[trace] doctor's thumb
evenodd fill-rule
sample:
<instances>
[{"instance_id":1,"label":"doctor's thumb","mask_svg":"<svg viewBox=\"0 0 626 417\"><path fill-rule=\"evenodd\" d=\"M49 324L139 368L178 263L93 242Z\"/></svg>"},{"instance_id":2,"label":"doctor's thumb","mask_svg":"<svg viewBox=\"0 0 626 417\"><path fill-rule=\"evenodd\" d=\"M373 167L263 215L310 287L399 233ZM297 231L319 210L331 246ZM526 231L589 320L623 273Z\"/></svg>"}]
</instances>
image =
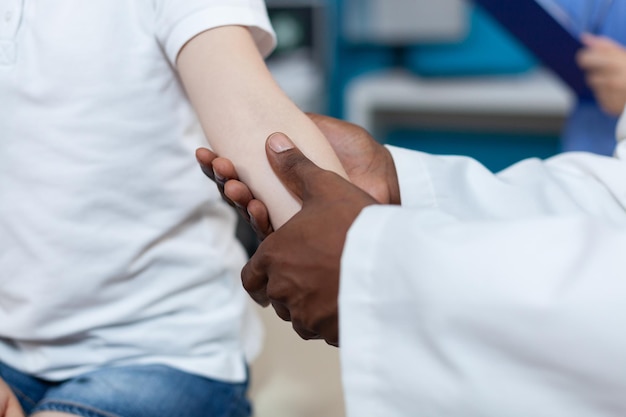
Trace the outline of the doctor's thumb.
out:
<instances>
[{"instance_id":1,"label":"doctor's thumb","mask_svg":"<svg viewBox=\"0 0 626 417\"><path fill-rule=\"evenodd\" d=\"M308 185L317 178L319 174L325 172L305 156L285 134L280 132L276 132L269 136L266 142L266 152L270 165L278 177L282 182L292 193L303 201L310 197L310 192L312 188Z\"/></svg>"}]
</instances>

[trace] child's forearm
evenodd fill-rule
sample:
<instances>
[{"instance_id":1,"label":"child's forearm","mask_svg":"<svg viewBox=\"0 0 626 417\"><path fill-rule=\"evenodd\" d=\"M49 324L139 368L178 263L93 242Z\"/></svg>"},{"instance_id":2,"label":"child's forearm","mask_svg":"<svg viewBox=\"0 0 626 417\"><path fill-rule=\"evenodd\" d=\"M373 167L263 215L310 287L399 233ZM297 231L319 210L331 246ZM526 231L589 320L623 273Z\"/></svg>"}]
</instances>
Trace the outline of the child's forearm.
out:
<instances>
[{"instance_id":1,"label":"child's forearm","mask_svg":"<svg viewBox=\"0 0 626 417\"><path fill-rule=\"evenodd\" d=\"M273 226L278 228L299 210L300 204L284 187L271 170L265 152L265 140L271 133L279 131L287 134L302 151L320 166L346 176L341 164L325 138L312 121L293 104L275 83L246 28L231 26L213 29L197 36L184 47L179 56L177 64L183 82L199 117L209 142L216 153L233 161L241 178L251 189L255 195L267 205Z\"/></svg>"}]
</instances>

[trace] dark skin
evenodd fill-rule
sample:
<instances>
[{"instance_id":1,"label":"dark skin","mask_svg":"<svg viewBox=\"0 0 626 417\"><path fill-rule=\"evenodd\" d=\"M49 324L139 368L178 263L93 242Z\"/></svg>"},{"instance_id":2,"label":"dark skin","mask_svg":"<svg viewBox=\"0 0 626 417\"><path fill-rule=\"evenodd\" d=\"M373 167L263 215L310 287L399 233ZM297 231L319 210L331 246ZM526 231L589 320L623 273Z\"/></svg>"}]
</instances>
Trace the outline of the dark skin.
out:
<instances>
[{"instance_id":1,"label":"dark skin","mask_svg":"<svg viewBox=\"0 0 626 417\"><path fill-rule=\"evenodd\" d=\"M400 204L400 194L395 166L388 150L374 139L367 131L359 126L327 116L309 113L308 115L326 137L342 164L351 182L368 193L381 204ZM254 197L247 186L240 182L235 168L230 160L218 156L206 148L199 148L195 154L204 173L216 183L225 201L238 210L241 216L249 222L261 241L273 231L265 205Z\"/></svg>"},{"instance_id":2,"label":"dark skin","mask_svg":"<svg viewBox=\"0 0 626 417\"><path fill-rule=\"evenodd\" d=\"M264 240L241 273L244 287L255 301L263 306L272 305L279 317L292 322L294 330L304 339L323 339L331 345L338 346L338 299L341 257L348 230L363 208L375 204L383 203L388 204L400 202L396 172L389 152L362 129L339 120L313 115L313 120L322 128L346 169L352 183L331 172L321 169L310 161L282 134L274 134L268 140L266 147L269 162L279 178L303 203L302 210L277 231L270 231L266 207L253 197L245 185L237 180L236 171L230 161L222 159L206 149L199 150L197 155L204 172L216 180L225 198L250 220ZM283 141L282 149L290 148L279 153L272 151L272 142Z\"/></svg>"}]
</instances>

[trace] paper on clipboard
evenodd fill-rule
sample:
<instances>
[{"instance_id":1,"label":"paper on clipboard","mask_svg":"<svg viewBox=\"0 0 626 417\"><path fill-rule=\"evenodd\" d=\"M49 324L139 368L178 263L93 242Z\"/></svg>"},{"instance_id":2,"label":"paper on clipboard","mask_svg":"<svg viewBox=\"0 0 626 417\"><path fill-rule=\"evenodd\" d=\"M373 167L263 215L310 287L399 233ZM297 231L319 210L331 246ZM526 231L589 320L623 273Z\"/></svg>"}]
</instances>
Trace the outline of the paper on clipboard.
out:
<instances>
[{"instance_id":1,"label":"paper on clipboard","mask_svg":"<svg viewBox=\"0 0 626 417\"><path fill-rule=\"evenodd\" d=\"M583 46L575 32L568 26L564 16L560 16L557 9L552 9L549 2L542 0L473 0L476 4L482 7L498 21L537 57L547 67L559 76L580 98L593 99L593 95L585 80L585 75L576 62L575 57L578 50Z\"/></svg>"}]
</instances>

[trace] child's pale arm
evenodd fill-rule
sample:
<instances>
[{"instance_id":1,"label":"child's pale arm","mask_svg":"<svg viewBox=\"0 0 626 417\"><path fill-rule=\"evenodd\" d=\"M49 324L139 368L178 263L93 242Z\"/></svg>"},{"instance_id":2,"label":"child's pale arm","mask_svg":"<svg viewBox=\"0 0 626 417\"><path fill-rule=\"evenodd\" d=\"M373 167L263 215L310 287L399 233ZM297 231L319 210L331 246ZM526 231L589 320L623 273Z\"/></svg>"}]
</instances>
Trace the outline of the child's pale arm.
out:
<instances>
[{"instance_id":1,"label":"child's pale arm","mask_svg":"<svg viewBox=\"0 0 626 417\"><path fill-rule=\"evenodd\" d=\"M226 26L209 30L195 37L182 49L177 61L178 70L193 105L199 117L208 140L217 154L233 161L242 180L249 185L255 196L267 205L273 226L277 229L299 210L300 204L284 187L271 170L265 152L265 141L270 134L279 131L288 135L305 154L320 166L347 177L338 159L325 138L315 125L282 91L273 79L247 28L235 26Z\"/></svg>"}]
</instances>

